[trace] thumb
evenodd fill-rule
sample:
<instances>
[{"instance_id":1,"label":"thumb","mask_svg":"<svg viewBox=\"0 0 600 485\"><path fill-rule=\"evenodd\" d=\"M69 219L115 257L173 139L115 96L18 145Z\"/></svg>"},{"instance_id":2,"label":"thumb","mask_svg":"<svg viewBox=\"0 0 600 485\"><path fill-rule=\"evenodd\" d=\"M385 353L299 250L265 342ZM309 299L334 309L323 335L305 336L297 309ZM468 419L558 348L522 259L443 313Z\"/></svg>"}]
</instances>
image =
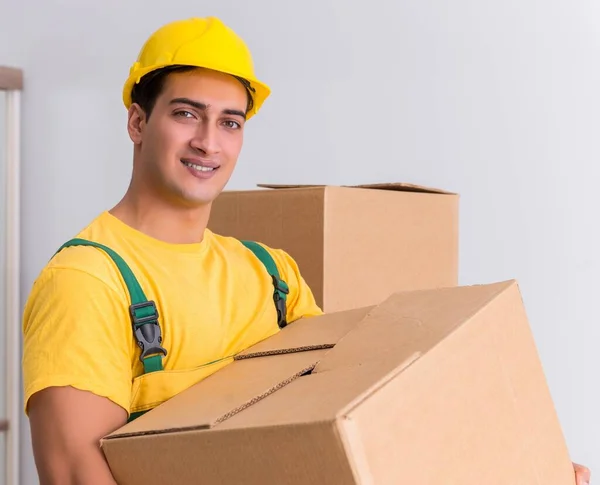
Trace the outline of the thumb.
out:
<instances>
[{"instance_id":1,"label":"thumb","mask_svg":"<svg viewBox=\"0 0 600 485\"><path fill-rule=\"evenodd\" d=\"M585 466L574 463L574 468L576 476L576 485L590 485L591 474L590 470Z\"/></svg>"}]
</instances>

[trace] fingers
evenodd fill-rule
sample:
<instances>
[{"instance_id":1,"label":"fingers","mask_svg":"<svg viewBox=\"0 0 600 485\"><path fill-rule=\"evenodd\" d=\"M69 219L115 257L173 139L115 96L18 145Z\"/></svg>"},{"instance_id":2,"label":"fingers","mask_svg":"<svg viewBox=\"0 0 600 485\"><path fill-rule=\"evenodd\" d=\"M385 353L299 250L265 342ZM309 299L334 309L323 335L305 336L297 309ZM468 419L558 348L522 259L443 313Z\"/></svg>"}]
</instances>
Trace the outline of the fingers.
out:
<instances>
[{"instance_id":1,"label":"fingers","mask_svg":"<svg viewBox=\"0 0 600 485\"><path fill-rule=\"evenodd\" d=\"M591 478L591 472L588 468L584 466L579 464L573 463L576 479L576 485L589 485Z\"/></svg>"}]
</instances>

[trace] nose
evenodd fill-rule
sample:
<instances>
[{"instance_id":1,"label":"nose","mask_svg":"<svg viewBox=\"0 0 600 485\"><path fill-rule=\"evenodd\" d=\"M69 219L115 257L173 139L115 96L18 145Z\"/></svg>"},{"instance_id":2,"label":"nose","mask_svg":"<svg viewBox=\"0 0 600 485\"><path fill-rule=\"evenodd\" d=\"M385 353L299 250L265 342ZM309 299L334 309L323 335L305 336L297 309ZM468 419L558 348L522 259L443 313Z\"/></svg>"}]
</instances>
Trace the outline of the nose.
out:
<instances>
[{"instance_id":1,"label":"nose","mask_svg":"<svg viewBox=\"0 0 600 485\"><path fill-rule=\"evenodd\" d=\"M198 150L209 156L219 153L220 149L217 126L205 119L203 122L198 124L198 128L193 139L191 141L191 146L196 150Z\"/></svg>"}]
</instances>

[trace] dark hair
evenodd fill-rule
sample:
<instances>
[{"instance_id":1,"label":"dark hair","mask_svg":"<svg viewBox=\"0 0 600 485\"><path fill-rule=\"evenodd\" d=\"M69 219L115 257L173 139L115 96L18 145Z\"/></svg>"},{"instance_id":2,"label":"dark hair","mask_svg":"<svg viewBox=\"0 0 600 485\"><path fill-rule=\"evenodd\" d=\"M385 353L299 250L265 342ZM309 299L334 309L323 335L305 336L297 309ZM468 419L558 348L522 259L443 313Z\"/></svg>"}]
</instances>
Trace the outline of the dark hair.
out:
<instances>
[{"instance_id":1,"label":"dark hair","mask_svg":"<svg viewBox=\"0 0 600 485\"><path fill-rule=\"evenodd\" d=\"M162 91L167 78L170 74L178 72L188 72L197 68L193 66L176 65L169 66L152 71L141 78L140 82L134 85L131 93L132 103L138 103L146 114L146 117L149 118L157 99ZM253 95L256 91L247 80L237 76L233 76L245 87L248 97L246 112L250 111L254 105Z\"/></svg>"}]
</instances>

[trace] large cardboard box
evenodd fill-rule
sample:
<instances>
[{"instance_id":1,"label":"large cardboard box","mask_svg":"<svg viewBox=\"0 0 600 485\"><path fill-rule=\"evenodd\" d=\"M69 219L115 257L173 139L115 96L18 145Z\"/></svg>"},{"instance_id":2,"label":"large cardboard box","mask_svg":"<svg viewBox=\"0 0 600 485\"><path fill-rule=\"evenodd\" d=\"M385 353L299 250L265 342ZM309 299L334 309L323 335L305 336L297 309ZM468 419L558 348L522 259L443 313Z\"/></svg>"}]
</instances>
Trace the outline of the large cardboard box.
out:
<instances>
[{"instance_id":1,"label":"large cardboard box","mask_svg":"<svg viewBox=\"0 0 600 485\"><path fill-rule=\"evenodd\" d=\"M296 260L305 279L315 295L317 302L326 313L376 304L391 292L453 286L458 285L458 214L459 196L442 190L401 183L388 183L348 187L328 186L299 186L261 185L259 190L225 191L214 201L208 228L219 234L258 241L273 247L284 249Z\"/></svg>"},{"instance_id":2,"label":"large cardboard box","mask_svg":"<svg viewBox=\"0 0 600 485\"><path fill-rule=\"evenodd\" d=\"M396 293L379 305L301 320L240 354L234 362L144 416L103 439L101 446L119 485L189 484L218 485L234 484L257 485L371 484L382 485L574 485L573 469L524 310L517 283L510 281L487 285Z\"/></svg>"}]
</instances>

